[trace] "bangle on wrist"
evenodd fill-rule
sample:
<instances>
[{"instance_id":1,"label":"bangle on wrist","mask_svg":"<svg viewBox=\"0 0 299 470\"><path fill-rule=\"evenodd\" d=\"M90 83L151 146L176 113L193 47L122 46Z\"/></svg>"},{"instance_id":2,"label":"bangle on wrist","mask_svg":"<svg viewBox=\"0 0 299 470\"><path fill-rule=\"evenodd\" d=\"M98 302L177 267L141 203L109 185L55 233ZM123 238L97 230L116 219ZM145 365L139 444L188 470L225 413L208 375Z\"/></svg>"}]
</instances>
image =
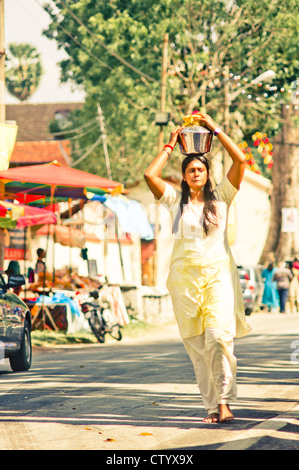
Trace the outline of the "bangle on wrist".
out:
<instances>
[{"instance_id":1,"label":"bangle on wrist","mask_svg":"<svg viewBox=\"0 0 299 470\"><path fill-rule=\"evenodd\" d=\"M165 145L163 149L165 150L168 146L171 150L172 152L174 148L174 147L168 144L166 145Z\"/></svg>"},{"instance_id":2,"label":"bangle on wrist","mask_svg":"<svg viewBox=\"0 0 299 470\"><path fill-rule=\"evenodd\" d=\"M214 131L214 135L216 136L217 135L221 132L222 132L222 129L218 127L216 127Z\"/></svg>"}]
</instances>

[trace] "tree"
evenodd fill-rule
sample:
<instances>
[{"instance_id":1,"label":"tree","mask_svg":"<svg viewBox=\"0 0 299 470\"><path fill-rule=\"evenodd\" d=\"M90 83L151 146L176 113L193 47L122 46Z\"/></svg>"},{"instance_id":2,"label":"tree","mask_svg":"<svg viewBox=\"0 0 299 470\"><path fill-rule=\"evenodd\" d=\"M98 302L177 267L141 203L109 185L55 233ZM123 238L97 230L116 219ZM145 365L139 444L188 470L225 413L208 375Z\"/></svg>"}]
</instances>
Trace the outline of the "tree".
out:
<instances>
[{"instance_id":1,"label":"tree","mask_svg":"<svg viewBox=\"0 0 299 470\"><path fill-rule=\"evenodd\" d=\"M270 253L274 254L278 261L289 259L299 255L299 223L295 232L282 231L282 209L296 208L298 212L299 204L299 167L298 130L299 119L298 106L289 105L283 105L281 111L283 123L282 130L275 138L274 142L272 178L273 185L273 189L271 197L271 215L269 231L268 235L261 258L262 264L266 261Z\"/></svg>"},{"instance_id":2,"label":"tree","mask_svg":"<svg viewBox=\"0 0 299 470\"><path fill-rule=\"evenodd\" d=\"M35 48L29 44L19 44L11 43L8 47L8 54L6 76L5 80L8 91L14 96L21 101L26 101L36 90L40 82L42 74L42 68L40 59L40 55Z\"/></svg>"},{"instance_id":3,"label":"tree","mask_svg":"<svg viewBox=\"0 0 299 470\"><path fill-rule=\"evenodd\" d=\"M242 137L261 130L270 134L277 132L279 124L277 109L280 99L287 99L289 85L296 77L298 65L296 58L297 39L295 26L297 6L296 0L287 0L282 4L276 0L243 0L210 2L206 0L84 0L69 2L63 0L54 0L46 7L53 21L45 35L56 40L59 47L64 49L69 57L61 63L62 80L84 85L88 98L79 122L76 118L73 126L95 118L97 101L101 104L106 119L111 156L112 175L126 183L140 179L144 168L157 149L158 130L155 124L155 113L159 110L162 45L163 35L167 30L169 37L169 59L167 93L167 108L171 115L170 123L180 123L184 114L188 114L198 107L205 108L219 123L223 122L223 111L225 100L225 90L228 82L232 96L242 89L246 92L241 94L230 105L230 133ZM97 148L81 165L82 169L105 172L104 159L101 147ZM250 83L255 77L271 67L276 73L275 86ZM96 129L76 141L83 148L90 146L97 140L100 131ZM171 164L177 169L180 160L179 156L172 158ZM223 76L224 67L229 67L230 76Z\"/></svg>"}]
</instances>

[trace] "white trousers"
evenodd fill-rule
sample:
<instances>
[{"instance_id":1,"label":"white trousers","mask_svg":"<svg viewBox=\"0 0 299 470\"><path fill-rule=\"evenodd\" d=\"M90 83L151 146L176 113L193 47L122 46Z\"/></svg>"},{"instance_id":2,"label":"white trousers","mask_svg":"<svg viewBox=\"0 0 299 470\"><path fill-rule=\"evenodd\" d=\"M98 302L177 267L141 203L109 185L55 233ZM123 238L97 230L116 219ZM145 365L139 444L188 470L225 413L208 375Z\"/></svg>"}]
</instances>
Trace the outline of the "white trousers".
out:
<instances>
[{"instance_id":1,"label":"white trousers","mask_svg":"<svg viewBox=\"0 0 299 470\"><path fill-rule=\"evenodd\" d=\"M214 413L218 413L218 404L227 404L236 400L237 391L236 382L236 359L233 353L234 346L233 341L233 336L221 329L215 328L206 328L203 334L188 338L183 339L185 348L193 364L196 378L203 401L208 414Z\"/></svg>"}]
</instances>

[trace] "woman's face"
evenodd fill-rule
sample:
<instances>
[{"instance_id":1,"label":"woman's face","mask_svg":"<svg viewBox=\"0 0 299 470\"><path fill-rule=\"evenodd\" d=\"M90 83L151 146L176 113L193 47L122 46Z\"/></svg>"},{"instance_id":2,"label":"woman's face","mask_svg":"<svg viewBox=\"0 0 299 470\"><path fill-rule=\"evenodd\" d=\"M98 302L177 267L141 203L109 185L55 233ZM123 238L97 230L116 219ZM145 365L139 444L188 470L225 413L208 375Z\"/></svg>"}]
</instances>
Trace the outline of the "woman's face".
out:
<instances>
[{"instance_id":1,"label":"woman's face","mask_svg":"<svg viewBox=\"0 0 299 470\"><path fill-rule=\"evenodd\" d=\"M199 160L195 159L188 164L186 168L185 173L183 173L183 178L187 183L190 189L198 190L204 187L207 181L208 177L208 172L206 166Z\"/></svg>"}]
</instances>

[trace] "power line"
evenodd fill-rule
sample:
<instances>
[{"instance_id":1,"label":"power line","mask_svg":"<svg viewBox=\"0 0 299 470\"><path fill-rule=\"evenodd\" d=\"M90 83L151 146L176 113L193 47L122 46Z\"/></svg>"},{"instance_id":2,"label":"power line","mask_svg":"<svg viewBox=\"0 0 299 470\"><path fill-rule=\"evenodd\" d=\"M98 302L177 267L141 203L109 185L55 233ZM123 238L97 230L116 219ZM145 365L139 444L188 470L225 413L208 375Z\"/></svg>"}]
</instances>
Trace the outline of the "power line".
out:
<instances>
[{"instance_id":1,"label":"power line","mask_svg":"<svg viewBox=\"0 0 299 470\"><path fill-rule=\"evenodd\" d=\"M81 43L68 31L59 23L56 23L56 26L61 29L62 29L64 33L70 37L75 43L91 57L93 58L103 66L109 69L109 71L113 69L107 64L100 59L94 54L89 50ZM38 1L40 0L33 0L47 13L48 13L46 8ZM37 19L33 17L32 15L33 19Z\"/></svg>"},{"instance_id":2,"label":"power line","mask_svg":"<svg viewBox=\"0 0 299 470\"><path fill-rule=\"evenodd\" d=\"M83 148L77 146L71 149L71 154L73 158L73 155L82 154L82 152L84 152L89 149L90 145L87 146Z\"/></svg>"},{"instance_id":3,"label":"power line","mask_svg":"<svg viewBox=\"0 0 299 470\"><path fill-rule=\"evenodd\" d=\"M75 166L85 159L94 149L99 143L102 138L102 135L100 135L96 141L87 151L84 155L83 155L77 160L71 164L71 167L73 167Z\"/></svg>"},{"instance_id":4,"label":"power line","mask_svg":"<svg viewBox=\"0 0 299 470\"><path fill-rule=\"evenodd\" d=\"M51 132L52 135L57 136L71 133L75 133L78 131L80 131L86 127L87 127L93 124L93 123L98 121L98 117L94 117L94 118L78 127L74 129L68 130L57 132Z\"/></svg>"},{"instance_id":5,"label":"power line","mask_svg":"<svg viewBox=\"0 0 299 470\"><path fill-rule=\"evenodd\" d=\"M107 68L112 71L114 69L100 59L94 54L90 51L81 43L68 31L62 26L60 25L62 24L57 23L57 27L63 30L65 34L67 34L74 42L78 44L80 48L84 50L87 54L88 55L93 58L103 66ZM126 95L125 98L131 105L132 103L128 98ZM154 94L156 95L159 93L155 92ZM38 2L38 0L34 0L37 2Z\"/></svg>"},{"instance_id":6,"label":"power line","mask_svg":"<svg viewBox=\"0 0 299 470\"><path fill-rule=\"evenodd\" d=\"M82 25L95 40L104 47L105 47L108 52L117 58L123 63L142 76L153 82L158 83L158 81L149 76L148 76L133 66L123 59L117 54L110 50L109 47L97 38L91 30L70 10L62 0L60 0L66 9L74 18L78 23ZM57 22L55 27L59 28L77 44L87 55L95 60L103 66L110 70L114 69L100 59L88 49L76 38L68 31L58 22ZM48 15L49 13L45 6L41 4L39 0L34 0ZM135 105L127 96L125 92L124 98L131 104ZM56 135L62 135L66 132L62 132L52 134ZM144 84L148 85L145 80L143 80ZM158 95L157 90L153 94ZM31 15L37 22L38 20ZM73 132L72 130L67 132ZM27 11L28 15L30 13Z\"/></svg>"},{"instance_id":7,"label":"power line","mask_svg":"<svg viewBox=\"0 0 299 470\"><path fill-rule=\"evenodd\" d=\"M87 55L94 59L102 65L112 71L114 69L100 59L83 45L68 31L59 23L56 23L57 28L59 28L75 42L81 49L85 51ZM44 11L48 13L46 9L39 1L40 0L35 0L35 1ZM125 99L127 99L128 100L130 104L133 104L128 99L126 95L124 95ZM154 92L154 95L159 94L156 92ZM146 81L144 79L144 83L147 85ZM159 82L155 80L156 84L157 83ZM113 55L114 53L110 51Z\"/></svg>"},{"instance_id":8,"label":"power line","mask_svg":"<svg viewBox=\"0 0 299 470\"><path fill-rule=\"evenodd\" d=\"M105 48L109 53L110 54L116 58L122 63L129 68L145 78L146 79L150 81L156 81L155 79L145 74L134 66L121 57L121 56L113 51L90 30L72 11L65 3L63 0L59 0L65 8L71 15L74 18L77 23L84 27L87 31L95 40L97 42Z\"/></svg>"},{"instance_id":9,"label":"power line","mask_svg":"<svg viewBox=\"0 0 299 470\"><path fill-rule=\"evenodd\" d=\"M76 135L72 137L67 138L67 140L73 141L71 140L79 139L84 136L92 132L97 129L98 129L98 123L97 125L88 130L87 131L80 134ZM67 134L67 131L64 133Z\"/></svg>"},{"instance_id":10,"label":"power line","mask_svg":"<svg viewBox=\"0 0 299 470\"><path fill-rule=\"evenodd\" d=\"M32 16L32 12L29 12L23 4L18 1L20 0L14 0L25 12L39 24L40 24L40 22L33 14ZM40 4L39 6L41 6Z\"/></svg>"},{"instance_id":11,"label":"power line","mask_svg":"<svg viewBox=\"0 0 299 470\"><path fill-rule=\"evenodd\" d=\"M109 69L110 70L112 70L112 68L107 64L100 59L90 51L83 45L70 33L63 27L58 23L57 22L57 26L61 28L64 32L66 34L75 42L79 45L80 48L84 50L87 54L93 58L103 66Z\"/></svg>"}]
</instances>

